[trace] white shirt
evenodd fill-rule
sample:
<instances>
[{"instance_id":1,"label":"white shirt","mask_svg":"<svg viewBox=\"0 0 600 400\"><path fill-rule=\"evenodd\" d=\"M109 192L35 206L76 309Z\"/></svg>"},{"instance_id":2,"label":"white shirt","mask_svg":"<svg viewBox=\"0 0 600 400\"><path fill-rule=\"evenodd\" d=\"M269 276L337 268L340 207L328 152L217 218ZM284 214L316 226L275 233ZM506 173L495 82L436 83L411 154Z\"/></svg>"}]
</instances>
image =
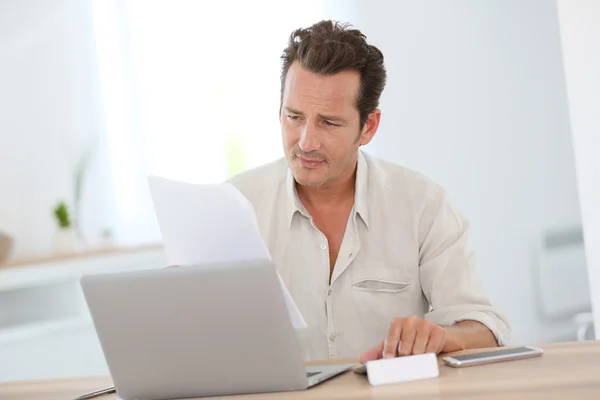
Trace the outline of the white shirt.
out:
<instances>
[{"instance_id":1,"label":"white shirt","mask_svg":"<svg viewBox=\"0 0 600 400\"><path fill-rule=\"evenodd\" d=\"M284 158L238 175L229 180L253 203L262 236L285 283L308 325L308 329L298 334L306 359L355 358L384 339L393 318L415 315L440 325L448 325L465 320L480 321L492 331L501 346L509 342L510 328L508 320L495 309L485 295L474 270L474 253L467 248L468 222L447 202L443 188L417 172L378 159L360 151L357 168L355 200L329 284L330 264L327 237L319 231L297 195L294 178Z\"/></svg>"}]
</instances>

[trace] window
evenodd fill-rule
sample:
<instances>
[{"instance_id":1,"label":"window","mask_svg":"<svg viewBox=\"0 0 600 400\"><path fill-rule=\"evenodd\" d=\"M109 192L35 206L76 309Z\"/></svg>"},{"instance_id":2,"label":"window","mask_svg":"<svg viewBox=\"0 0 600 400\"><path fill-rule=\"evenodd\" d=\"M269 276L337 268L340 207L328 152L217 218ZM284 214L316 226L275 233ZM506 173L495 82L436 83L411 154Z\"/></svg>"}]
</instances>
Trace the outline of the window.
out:
<instances>
[{"instance_id":1,"label":"window","mask_svg":"<svg viewBox=\"0 0 600 400\"><path fill-rule=\"evenodd\" d=\"M188 0L170 1L117 1L95 0L93 9L106 124L106 135L110 157L111 178L115 186L116 234L120 241L152 240L159 237L147 188L146 177L151 174L194 183L211 183L220 182L239 172L283 156L278 116L280 81L280 56L292 30L314 23L322 17L321 1L303 1L301 5L290 1L221 1L215 2Z\"/></svg>"}]
</instances>

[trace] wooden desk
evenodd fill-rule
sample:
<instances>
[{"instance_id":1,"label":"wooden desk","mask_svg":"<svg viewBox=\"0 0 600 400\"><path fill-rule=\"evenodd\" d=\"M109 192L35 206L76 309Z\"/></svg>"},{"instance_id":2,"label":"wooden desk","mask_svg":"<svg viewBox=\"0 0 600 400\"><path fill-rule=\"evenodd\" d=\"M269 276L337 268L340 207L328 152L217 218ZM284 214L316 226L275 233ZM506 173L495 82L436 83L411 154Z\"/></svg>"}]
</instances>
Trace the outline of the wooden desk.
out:
<instances>
[{"instance_id":1,"label":"wooden desk","mask_svg":"<svg viewBox=\"0 0 600 400\"><path fill-rule=\"evenodd\" d=\"M539 346L545 349L545 355L537 358L458 369L447 367L440 360L440 377L436 379L378 387L371 387L364 376L349 372L306 391L239 396L218 397L219 400L232 399L377 399L515 399L600 399L600 341L583 342L554 344ZM71 399L83 393L109 386L111 382L108 377L87 377L81 378L0 383L0 399L21 400L46 400ZM119 398L115 395L105 395L97 400L115 400Z\"/></svg>"}]
</instances>

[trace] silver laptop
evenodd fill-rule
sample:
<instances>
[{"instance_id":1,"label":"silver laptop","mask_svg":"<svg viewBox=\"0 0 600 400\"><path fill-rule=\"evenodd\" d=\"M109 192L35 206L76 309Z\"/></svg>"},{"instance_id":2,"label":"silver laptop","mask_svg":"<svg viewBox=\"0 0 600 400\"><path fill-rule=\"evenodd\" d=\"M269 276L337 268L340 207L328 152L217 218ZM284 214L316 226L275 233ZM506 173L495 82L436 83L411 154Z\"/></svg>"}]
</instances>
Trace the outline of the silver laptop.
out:
<instances>
[{"instance_id":1,"label":"silver laptop","mask_svg":"<svg viewBox=\"0 0 600 400\"><path fill-rule=\"evenodd\" d=\"M299 343L291 323L274 267L270 260L169 268L154 270L84 276L80 282L118 395L125 400L165 399L298 390L305 389L350 369L354 364L335 365L319 367L305 367Z\"/></svg>"}]
</instances>

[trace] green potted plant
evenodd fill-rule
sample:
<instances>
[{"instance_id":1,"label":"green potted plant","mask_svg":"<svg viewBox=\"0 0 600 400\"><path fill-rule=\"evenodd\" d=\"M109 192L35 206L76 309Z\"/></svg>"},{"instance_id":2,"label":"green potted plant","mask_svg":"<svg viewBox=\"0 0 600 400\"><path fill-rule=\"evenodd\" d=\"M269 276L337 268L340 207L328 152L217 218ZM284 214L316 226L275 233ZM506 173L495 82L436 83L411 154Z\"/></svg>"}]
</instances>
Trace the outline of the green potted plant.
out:
<instances>
[{"instance_id":1,"label":"green potted plant","mask_svg":"<svg viewBox=\"0 0 600 400\"><path fill-rule=\"evenodd\" d=\"M77 232L73 225L72 220L68 206L63 200L54 207L53 213L57 223L58 229L55 235L54 244L54 250L60 252L66 252L75 250L77 242Z\"/></svg>"}]
</instances>

